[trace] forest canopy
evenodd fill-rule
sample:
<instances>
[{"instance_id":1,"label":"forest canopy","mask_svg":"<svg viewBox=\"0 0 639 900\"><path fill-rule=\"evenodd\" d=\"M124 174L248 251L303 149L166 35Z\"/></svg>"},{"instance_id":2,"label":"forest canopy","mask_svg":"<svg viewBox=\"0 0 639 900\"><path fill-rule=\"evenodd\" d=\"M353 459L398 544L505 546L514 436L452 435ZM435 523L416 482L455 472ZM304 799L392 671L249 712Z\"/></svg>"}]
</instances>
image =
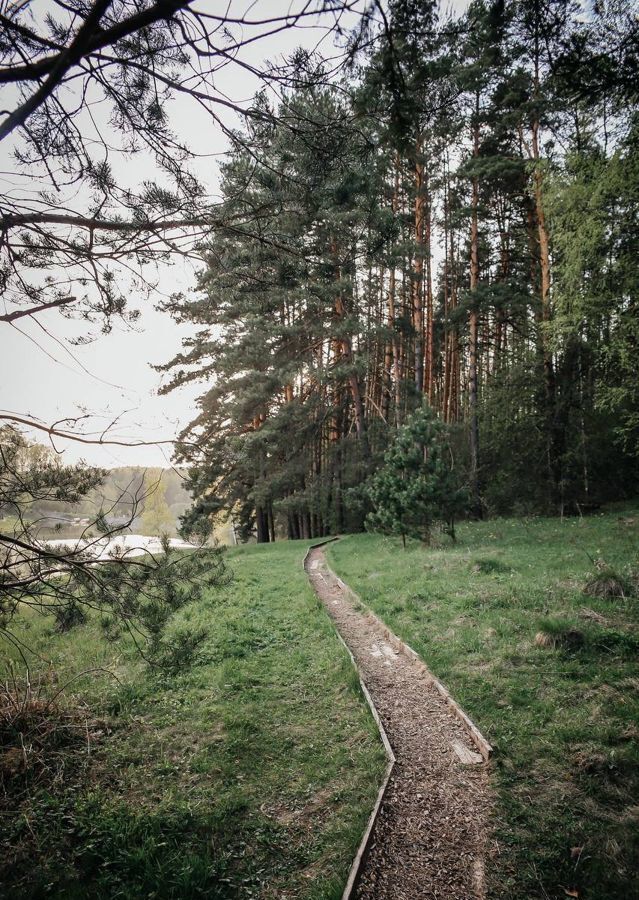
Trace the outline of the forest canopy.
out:
<instances>
[{"instance_id":1,"label":"forest canopy","mask_svg":"<svg viewBox=\"0 0 639 900\"><path fill-rule=\"evenodd\" d=\"M613 0L586 7L566 0L474 0L463 16L451 19L439 5L419 0L390 0L377 22L370 18L351 36L350 67L337 79L321 78L321 61L301 52L295 60L297 75L276 106L260 94L253 103L262 114L235 131L233 151L223 169L223 217L257 221L249 235L220 227L204 246L205 264L196 293L171 299L165 306L178 321L195 323L199 331L164 368L171 376L167 391L193 380L205 384L197 416L182 435L178 461L190 466L191 520L225 510L245 537L256 531L258 542L360 529L369 510L344 498L374 474L397 430L426 402L444 424L458 482L467 488L469 513L580 513L637 491L639 400L635 364L639 330L637 299L639 232L638 94L639 48L636 5Z\"/></svg>"}]
</instances>

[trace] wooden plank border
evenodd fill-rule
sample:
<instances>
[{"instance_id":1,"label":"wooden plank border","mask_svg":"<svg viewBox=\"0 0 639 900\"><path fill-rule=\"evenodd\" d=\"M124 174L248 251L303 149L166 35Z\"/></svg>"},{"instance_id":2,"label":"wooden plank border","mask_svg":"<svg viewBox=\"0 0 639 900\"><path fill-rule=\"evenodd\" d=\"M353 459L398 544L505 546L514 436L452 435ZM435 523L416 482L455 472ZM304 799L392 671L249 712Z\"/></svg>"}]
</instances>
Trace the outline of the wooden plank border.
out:
<instances>
[{"instance_id":1,"label":"wooden plank border","mask_svg":"<svg viewBox=\"0 0 639 900\"><path fill-rule=\"evenodd\" d=\"M341 900L350 900L358 883L360 872L368 851L372 834L396 760L394 753L379 714L360 672L353 654L340 633L331 617L329 616L339 640L344 647L358 676L360 686L377 726L387 757L388 761L375 803L367 823L366 827L350 869L346 885ZM307 564L311 551L340 538L332 537L309 546L302 563L305 573L310 576ZM335 576L344 590L348 590L337 576Z\"/></svg>"},{"instance_id":2,"label":"wooden plank border","mask_svg":"<svg viewBox=\"0 0 639 900\"><path fill-rule=\"evenodd\" d=\"M416 651L391 631L388 627L352 589L337 575L330 568L327 562L327 568L336 579L341 588L363 607L367 614L382 630L386 638L394 648L412 660L428 678L467 730L473 742L478 749L483 759L487 762L494 751L494 749L475 724L454 699L443 683L435 677Z\"/></svg>"}]
</instances>

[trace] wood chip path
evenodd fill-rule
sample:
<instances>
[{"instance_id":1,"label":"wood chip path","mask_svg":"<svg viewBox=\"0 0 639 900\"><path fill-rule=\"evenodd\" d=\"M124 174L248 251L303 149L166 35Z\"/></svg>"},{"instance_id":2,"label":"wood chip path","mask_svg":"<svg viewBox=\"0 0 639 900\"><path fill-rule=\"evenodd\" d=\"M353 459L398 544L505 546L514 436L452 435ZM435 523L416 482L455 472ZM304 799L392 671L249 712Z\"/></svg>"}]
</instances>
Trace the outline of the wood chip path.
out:
<instances>
[{"instance_id":1,"label":"wood chip path","mask_svg":"<svg viewBox=\"0 0 639 900\"><path fill-rule=\"evenodd\" d=\"M352 598L329 569L321 547L310 551L305 565L311 582L353 655L397 757L352 896L364 900L481 900L484 896L484 858L489 800L488 773L466 730L434 687L425 671L409 657L391 647L381 625L366 612L356 610Z\"/></svg>"}]
</instances>

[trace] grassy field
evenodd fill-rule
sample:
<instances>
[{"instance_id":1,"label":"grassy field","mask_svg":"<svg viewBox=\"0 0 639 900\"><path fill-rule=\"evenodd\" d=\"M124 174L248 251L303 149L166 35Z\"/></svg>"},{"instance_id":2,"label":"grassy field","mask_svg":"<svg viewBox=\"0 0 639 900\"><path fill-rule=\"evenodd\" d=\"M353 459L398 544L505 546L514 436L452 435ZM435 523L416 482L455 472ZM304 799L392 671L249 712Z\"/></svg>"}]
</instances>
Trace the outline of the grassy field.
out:
<instances>
[{"instance_id":1,"label":"grassy field","mask_svg":"<svg viewBox=\"0 0 639 900\"><path fill-rule=\"evenodd\" d=\"M496 748L494 763L495 807L492 851L488 866L492 898L582 898L586 900L630 900L639 894L639 598L585 596L583 588L601 560L621 574L639 564L639 511L627 508L604 515L568 520L499 520L461 525L456 547L443 537L440 546L428 549L413 543L403 552L400 539L368 535L350 536L328 547L329 563L394 630L417 650L463 705Z\"/></svg>"},{"instance_id":2,"label":"grassy field","mask_svg":"<svg viewBox=\"0 0 639 900\"><path fill-rule=\"evenodd\" d=\"M42 677L48 697L84 669L102 667L117 676L119 682L103 672L82 677L66 687L60 709L47 710L54 730L43 734L32 702L29 740L41 741L42 753L29 752L26 775L20 748L10 746L0 758L0 896L18 898L236 898L338 898L370 811L385 762L377 731L361 696L355 674L300 566L306 544L281 544L275 547L249 547L228 554L236 581L182 614L209 631L204 662L171 681L150 674L126 643L105 644L91 622L61 636L52 632L52 620L23 615L17 623L19 637L43 656L31 659L34 691Z\"/></svg>"}]
</instances>

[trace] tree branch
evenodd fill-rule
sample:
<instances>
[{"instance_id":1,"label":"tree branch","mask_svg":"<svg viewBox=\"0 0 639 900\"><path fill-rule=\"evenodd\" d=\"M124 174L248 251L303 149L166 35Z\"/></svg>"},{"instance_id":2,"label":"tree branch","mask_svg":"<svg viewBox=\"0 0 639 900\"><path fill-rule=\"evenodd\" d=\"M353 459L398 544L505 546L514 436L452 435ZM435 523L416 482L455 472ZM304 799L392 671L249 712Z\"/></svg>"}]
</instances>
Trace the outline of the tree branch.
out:
<instances>
[{"instance_id":1,"label":"tree branch","mask_svg":"<svg viewBox=\"0 0 639 900\"><path fill-rule=\"evenodd\" d=\"M155 4L147 9L95 34L89 38L85 45L81 56L73 61L73 65L81 58L110 45L121 38L134 33L162 19L169 20L175 13L189 5L194 0L156 0ZM39 79L53 71L60 59L60 54L55 54L33 63L22 66L14 66L4 69L0 69L0 83L5 83Z\"/></svg>"},{"instance_id":2,"label":"tree branch","mask_svg":"<svg viewBox=\"0 0 639 900\"><path fill-rule=\"evenodd\" d=\"M51 437L57 437L85 444L94 445L108 445L125 447L146 446L156 446L164 444L174 444L175 440L133 441L122 441L106 439L102 436L98 438L91 438L85 435L81 435L71 432L60 430L54 426L47 426L32 419L19 416L9 413L0 413L0 420L14 422L46 433Z\"/></svg>"},{"instance_id":3,"label":"tree branch","mask_svg":"<svg viewBox=\"0 0 639 900\"><path fill-rule=\"evenodd\" d=\"M16 128L24 124L29 117L51 94L61 82L66 72L74 65L82 59L85 54L93 33L99 26L99 22L113 0L97 0L67 50L57 56L47 79L33 95L6 118L0 126L0 140L4 139Z\"/></svg>"},{"instance_id":4,"label":"tree branch","mask_svg":"<svg viewBox=\"0 0 639 900\"><path fill-rule=\"evenodd\" d=\"M72 296L56 300L23 310L17 310L11 313L0 315L0 322L12 322L23 317L34 315L48 309L54 308L70 304L75 302L77 298Z\"/></svg>"}]
</instances>

